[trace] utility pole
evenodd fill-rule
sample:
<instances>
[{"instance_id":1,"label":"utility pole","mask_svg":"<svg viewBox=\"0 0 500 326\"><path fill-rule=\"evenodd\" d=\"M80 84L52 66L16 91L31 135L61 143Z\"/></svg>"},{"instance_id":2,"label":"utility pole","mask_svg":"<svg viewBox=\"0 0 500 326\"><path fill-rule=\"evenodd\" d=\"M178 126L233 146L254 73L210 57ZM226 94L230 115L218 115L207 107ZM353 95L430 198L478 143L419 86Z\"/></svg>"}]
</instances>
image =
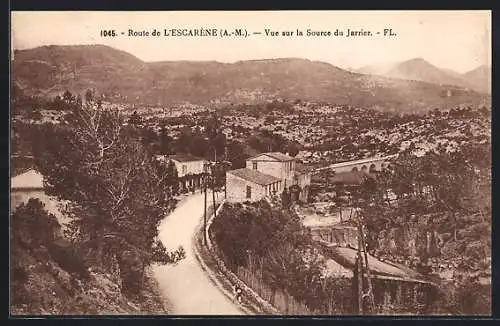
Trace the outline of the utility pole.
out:
<instances>
[{"instance_id":1,"label":"utility pole","mask_svg":"<svg viewBox=\"0 0 500 326\"><path fill-rule=\"evenodd\" d=\"M204 199L204 241L205 245L207 245L206 229L207 221L207 175L205 170L205 174L203 178Z\"/></svg>"},{"instance_id":2,"label":"utility pole","mask_svg":"<svg viewBox=\"0 0 500 326\"><path fill-rule=\"evenodd\" d=\"M370 301L371 311L373 314L375 311L375 304L374 300L373 289L371 279L371 273L369 267L367 250L363 230L363 226L358 212L356 212L357 221L358 225L358 255L361 269L366 269L367 278L368 292L362 295L361 302L364 302L364 298L368 296ZM361 251L363 251L364 257L364 267L363 264L363 259L361 255ZM361 275L364 276L364 270Z\"/></svg>"},{"instance_id":3,"label":"utility pole","mask_svg":"<svg viewBox=\"0 0 500 326\"><path fill-rule=\"evenodd\" d=\"M375 311L375 304L374 299L373 288L371 278L371 273L369 267L367 249L363 231L363 227L361 224L361 238L364 254L366 270L367 275L368 291L367 295L369 296L370 303L372 311L370 312L374 313Z\"/></svg>"},{"instance_id":4,"label":"utility pole","mask_svg":"<svg viewBox=\"0 0 500 326\"><path fill-rule=\"evenodd\" d=\"M361 256L361 240L359 234L358 235L358 247L356 259L357 281L357 298L358 312L359 316L364 314L363 303L363 272Z\"/></svg>"},{"instance_id":5,"label":"utility pole","mask_svg":"<svg viewBox=\"0 0 500 326\"><path fill-rule=\"evenodd\" d=\"M213 172L213 168L212 166L211 176L212 192L213 206L213 210L214 218L216 218L216 206L215 189L215 178Z\"/></svg>"}]
</instances>

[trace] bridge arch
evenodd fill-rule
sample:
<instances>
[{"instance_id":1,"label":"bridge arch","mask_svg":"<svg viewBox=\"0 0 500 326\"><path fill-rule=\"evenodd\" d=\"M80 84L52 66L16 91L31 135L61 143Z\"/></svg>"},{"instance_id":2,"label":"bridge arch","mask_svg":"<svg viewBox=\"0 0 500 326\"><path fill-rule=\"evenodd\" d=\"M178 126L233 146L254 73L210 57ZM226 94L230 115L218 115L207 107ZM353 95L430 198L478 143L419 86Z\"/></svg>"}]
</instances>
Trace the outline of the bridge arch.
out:
<instances>
[{"instance_id":1,"label":"bridge arch","mask_svg":"<svg viewBox=\"0 0 500 326\"><path fill-rule=\"evenodd\" d=\"M370 165L369 172L376 172L377 170L376 164L373 163Z\"/></svg>"},{"instance_id":2,"label":"bridge arch","mask_svg":"<svg viewBox=\"0 0 500 326\"><path fill-rule=\"evenodd\" d=\"M358 170L358 169L356 166L352 168L352 172L357 172Z\"/></svg>"},{"instance_id":3,"label":"bridge arch","mask_svg":"<svg viewBox=\"0 0 500 326\"><path fill-rule=\"evenodd\" d=\"M369 168L365 165L364 164L361 168L361 171L367 171L368 169Z\"/></svg>"}]
</instances>

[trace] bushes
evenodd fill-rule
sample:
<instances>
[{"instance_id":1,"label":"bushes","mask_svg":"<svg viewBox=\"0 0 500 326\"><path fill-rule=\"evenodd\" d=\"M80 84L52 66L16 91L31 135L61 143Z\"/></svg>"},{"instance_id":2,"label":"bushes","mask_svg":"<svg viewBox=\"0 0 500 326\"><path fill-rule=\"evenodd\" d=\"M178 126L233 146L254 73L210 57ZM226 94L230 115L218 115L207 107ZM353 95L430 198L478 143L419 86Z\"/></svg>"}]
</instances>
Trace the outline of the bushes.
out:
<instances>
[{"instance_id":1,"label":"bushes","mask_svg":"<svg viewBox=\"0 0 500 326\"><path fill-rule=\"evenodd\" d=\"M315 247L307 231L300 223L296 215L287 210L278 210L273 208L265 201L245 205L239 204L227 205L214 221L212 228L216 242L228 264L235 272L239 266L246 268L268 286L272 292L271 299L278 292L291 295L294 299L305 305L310 312L346 311L350 303L351 294L345 294L351 291L350 282L345 280L339 280L324 277L324 260L320 250ZM331 296L339 294L343 297L335 299Z\"/></svg>"},{"instance_id":2,"label":"bushes","mask_svg":"<svg viewBox=\"0 0 500 326\"><path fill-rule=\"evenodd\" d=\"M438 298L432 311L438 314L461 315L491 315L491 291L481 285L472 279L471 282L463 282L452 284L448 283L441 286L438 293Z\"/></svg>"},{"instance_id":3,"label":"bushes","mask_svg":"<svg viewBox=\"0 0 500 326\"><path fill-rule=\"evenodd\" d=\"M11 236L13 241L14 249L18 249L22 247L31 249L39 247L43 245L46 246L56 238L57 234L60 229L60 225L54 215L47 212L44 208L44 204L38 199L30 198L26 204L22 203L16 209L12 216L11 231Z\"/></svg>"},{"instance_id":4,"label":"bushes","mask_svg":"<svg viewBox=\"0 0 500 326\"><path fill-rule=\"evenodd\" d=\"M48 248L51 256L59 265L63 269L71 273L74 273L80 277L84 279L88 279L90 275L86 266L82 258L78 256L71 243L63 239L59 239L49 244Z\"/></svg>"}]
</instances>

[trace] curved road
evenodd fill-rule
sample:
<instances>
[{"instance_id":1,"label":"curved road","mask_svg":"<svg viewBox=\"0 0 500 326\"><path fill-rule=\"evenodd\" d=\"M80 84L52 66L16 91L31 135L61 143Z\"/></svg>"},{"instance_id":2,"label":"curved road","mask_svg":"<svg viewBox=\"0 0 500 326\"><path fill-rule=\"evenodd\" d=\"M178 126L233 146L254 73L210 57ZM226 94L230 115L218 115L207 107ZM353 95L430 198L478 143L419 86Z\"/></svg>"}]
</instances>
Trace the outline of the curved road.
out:
<instances>
[{"instance_id":1,"label":"curved road","mask_svg":"<svg viewBox=\"0 0 500 326\"><path fill-rule=\"evenodd\" d=\"M199 265L193 253L193 236L200 221L203 217L204 203L203 194L196 194L185 198L179 202L177 208L160 223L159 230L159 235L162 242L167 249L175 249L182 245L186 252L186 258L176 265L153 265L153 271L162 293L171 305L170 314L187 315L243 315L242 311L214 285Z\"/></svg>"}]
</instances>

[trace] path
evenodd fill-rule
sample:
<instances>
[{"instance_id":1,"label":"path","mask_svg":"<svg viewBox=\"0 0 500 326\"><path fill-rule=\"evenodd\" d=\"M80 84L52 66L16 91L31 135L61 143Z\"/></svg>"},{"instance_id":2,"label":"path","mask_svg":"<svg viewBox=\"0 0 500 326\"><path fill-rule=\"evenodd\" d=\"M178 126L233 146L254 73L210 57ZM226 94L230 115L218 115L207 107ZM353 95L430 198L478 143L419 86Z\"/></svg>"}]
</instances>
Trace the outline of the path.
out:
<instances>
[{"instance_id":1,"label":"path","mask_svg":"<svg viewBox=\"0 0 500 326\"><path fill-rule=\"evenodd\" d=\"M153 272L159 284L160 290L170 303L171 314L180 315L243 315L242 311L214 285L199 265L193 253L193 236L200 221L203 217L204 199L202 194L196 194L186 198L178 204L178 207L159 225L159 237L167 249L175 249L182 245L186 252L186 258L176 265L153 265Z\"/></svg>"}]
</instances>

